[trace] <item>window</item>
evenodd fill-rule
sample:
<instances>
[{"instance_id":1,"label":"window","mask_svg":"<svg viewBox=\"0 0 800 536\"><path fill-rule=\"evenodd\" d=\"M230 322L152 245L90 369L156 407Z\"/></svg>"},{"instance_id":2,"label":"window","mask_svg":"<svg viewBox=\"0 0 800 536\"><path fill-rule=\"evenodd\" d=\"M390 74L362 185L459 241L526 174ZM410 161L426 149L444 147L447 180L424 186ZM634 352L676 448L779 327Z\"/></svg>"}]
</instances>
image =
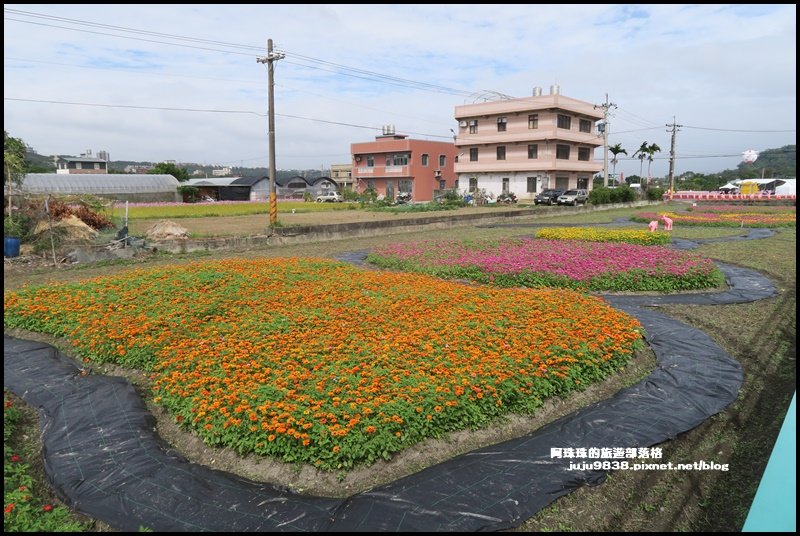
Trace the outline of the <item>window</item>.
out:
<instances>
[{"instance_id":1,"label":"window","mask_svg":"<svg viewBox=\"0 0 800 536\"><path fill-rule=\"evenodd\" d=\"M556 184L555 188L560 190L564 190L564 191L569 189L569 177L567 176L556 176Z\"/></svg>"},{"instance_id":2,"label":"window","mask_svg":"<svg viewBox=\"0 0 800 536\"><path fill-rule=\"evenodd\" d=\"M410 179L400 179L398 186L398 191L402 193L412 193L412 187L413 181Z\"/></svg>"},{"instance_id":3,"label":"window","mask_svg":"<svg viewBox=\"0 0 800 536\"><path fill-rule=\"evenodd\" d=\"M527 187L526 191L529 193L535 193L537 190L537 177L527 177Z\"/></svg>"},{"instance_id":4,"label":"window","mask_svg":"<svg viewBox=\"0 0 800 536\"><path fill-rule=\"evenodd\" d=\"M456 179L454 182L454 189L456 189L456 191L459 187L459 179Z\"/></svg>"},{"instance_id":5,"label":"window","mask_svg":"<svg viewBox=\"0 0 800 536\"><path fill-rule=\"evenodd\" d=\"M439 180L439 189L441 190L445 190L446 188L446 180L442 179L443 180Z\"/></svg>"},{"instance_id":6,"label":"window","mask_svg":"<svg viewBox=\"0 0 800 536\"><path fill-rule=\"evenodd\" d=\"M444 168L446 165L446 155L439 155L439 166L440 168Z\"/></svg>"},{"instance_id":7,"label":"window","mask_svg":"<svg viewBox=\"0 0 800 536\"><path fill-rule=\"evenodd\" d=\"M579 128L580 132L591 133L591 130L592 122L588 120L584 119L580 119L579 126Z\"/></svg>"},{"instance_id":8,"label":"window","mask_svg":"<svg viewBox=\"0 0 800 536\"><path fill-rule=\"evenodd\" d=\"M497 120L497 131L500 132L505 132L507 128L507 118L505 117L498 117Z\"/></svg>"},{"instance_id":9,"label":"window","mask_svg":"<svg viewBox=\"0 0 800 536\"><path fill-rule=\"evenodd\" d=\"M578 160L583 161L589 161L590 159L590 152L591 152L590 148L586 147L579 147L578 150Z\"/></svg>"},{"instance_id":10,"label":"window","mask_svg":"<svg viewBox=\"0 0 800 536\"><path fill-rule=\"evenodd\" d=\"M504 146L497 146L496 150L497 160L505 160L506 158L506 147Z\"/></svg>"},{"instance_id":11,"label":"window","mask_svg":"<svg viewBox=\"0 0 800 536\"><path fill-rule=\"evenodd\" d=\"M469 179L469 192L475 192L478 188L478 178L476 177L472 177L470 178Z\"/></svg>"},{"instance_id":12,"label":"window","mask_svg":"<svg viewBox=\"0 0 800 536\"><path fill-rule=\"evenodd\" d=\"M470 148L470 162L474 162L478 161L478 148Z\"/></svg>"},{"instance_id":13,"label":"window","mask_svg":"<svg viewBox=\"0 0 800 536\"><path fill-rule=\"evenodd\" d=\"M536 144L529 144L528 147L528 158L531 159L537 159L538 157L538 145Z\"/></svg>"},{"instance_id":14,"label":"window","mask_svg":"<svg viewBox=\"0 0 800 536\"><path fill-rule=\"evenodd\" d=\"M510 190L510 179L506 177L502 178L502 193L504 194L508 194Z\"/></svg>"},{"instance_id":15,"label":"window","mask_svg":"<svg viewBox=\"0 0 800 536\"><path fill-rule=\"evenodd\" d=\"M571 129L571 116L559 114L557 117L557 124L558 128L567 129Z\"/></svg>"},{"instance_id":16,"label":"window","mask_svg":"<svg viewBox=\"0 0 800 536\"><path fill-rule=\"evenodd\" d=\"M373 180L368 180L367 183L367 189L372 190L376 190L375 185L375 181Z\"/></svg>"},{"instance_id":17,"label":"window","mask_svg":"<svg viewBox=\"0 0 800 536\"><path fill-rule=\"evenodd\" d=\"M387 165L399 166L408 165L408 161L409 159L408 154L395 154L387 156Z\"/></svg>"},{"instance_id":18,"label":"window","mask_svg":"<svg viewBox=\"0 0 800 536\"><path fill-rule=\"evenodd\" d=\"M478 133L478 121L476 120L470 120L469 123L469 132L470 134L474 134Z\"/></svg>"},{"instance_id":19,"label":"window","mask_svg":"<svg viewBox=\"0 0 800 536\"><path fill-rule=\"evenodd\" d=\"M528 115L528 128L531 129L538 129L538 114L530 114L532 115Z\"/></svg>"},{"instance_id":20,"label":"window","mask_svg":"<svg viewBox=\"0 0 800 536\"><path fill-rule=\"evenodd\" d=\"M580 189L588 189L589 181L589 177L578 177L577 182L577 188Z\"/></svg>"},{"instance_id":21,"label":"window","mask_svg":"<svg viewBox=\"0 0 800 536\"><path fill-rule=\"evenodd\" d=\"M429 164L429 155L427 154L422 154L421 157L421 164L423 167L427 167Z\"/></svg>"},{"instance_id":22,"label":"window","mask_svg":"<svg viewBox=\"0 0 800 536\"><path fill-rule=\"evenodd\" d=\"M370 155L368 156L367 157L367 167L374 167L374 156Z\"/></svg>"},{"instance_id":23,"label":"window","mask_svg":"<svg viewBox=\"0 0 800 536\"><path fill-rule=\"evenodd\" d=\"M570 159L570 146L568 145L556 144L556 159Z\"/></svg>"}]
</instances>

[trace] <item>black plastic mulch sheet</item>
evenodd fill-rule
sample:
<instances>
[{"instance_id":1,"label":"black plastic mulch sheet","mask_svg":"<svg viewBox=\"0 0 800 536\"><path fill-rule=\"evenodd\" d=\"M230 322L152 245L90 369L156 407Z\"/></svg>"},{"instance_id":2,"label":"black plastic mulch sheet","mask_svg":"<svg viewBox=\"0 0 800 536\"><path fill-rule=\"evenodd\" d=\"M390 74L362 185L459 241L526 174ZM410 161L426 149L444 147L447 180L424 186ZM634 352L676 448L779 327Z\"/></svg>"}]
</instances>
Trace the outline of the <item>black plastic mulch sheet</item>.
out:
<instances>
[{"instance_id":1,"label":"black plastic mulch sheet","mask_svg":"<svg viewBox=\"0 0 800 536\"><path fill-rule=\"evenodd\" d=\"M746 235L689 240L687 239L673 238L671 245L677 249L694 249L703 243L708 243L734 241L763 239L775 235L775 231L767 228L750 228Z\"/></svg>"},{"instance_id":2,"label":"black plastic mulch sheet","mask_svg":"<svg viewBox=\"0 0 800 536\"><path fill-rule=\"evenodd\" d=\"M722 265L732 286L729 292L648 298L637 296L609 296L609 302L639 319L648 333L647 340L657 356L657 368L648 378L608 399L546 425L530 435L465 454L392 483L342 500L308 497L187 462L158 437L152 416L126 379L81 374L75 363L46 344L4 337L4 385L40 410L46 472L61 498L76 509L124 530L185 531L460 531L497 530L516 526L551 502L583 485L601 483L606 472L568 469L569 462L592 461L551 457L551 448L580 447L650 447L693 428L734 401L742 382L742 368L704 333L642 306L669 303L736 303L764 298L775 294L769 281L753 271Z\"/></svg>"}]
</instances>

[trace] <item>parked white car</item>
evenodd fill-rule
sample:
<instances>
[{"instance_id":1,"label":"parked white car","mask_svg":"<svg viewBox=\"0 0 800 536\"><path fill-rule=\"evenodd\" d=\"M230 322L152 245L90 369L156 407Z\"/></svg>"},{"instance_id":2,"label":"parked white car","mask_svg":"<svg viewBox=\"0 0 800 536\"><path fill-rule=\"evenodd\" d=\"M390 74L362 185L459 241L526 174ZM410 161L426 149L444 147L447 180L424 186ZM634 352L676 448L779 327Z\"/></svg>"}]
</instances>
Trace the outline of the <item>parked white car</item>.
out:
<instances>
[{"instance_id":1,"label":"parked white car","mask_svg":"<svg viewBox=\"0 0 800 536\"><path fill-rule=\"evenodd\" d=\"M320 203L325 202L342 202L342 196L338 192L334 191L329 191L321 194L316 197L316 202Z\"/></svg>"},{"instance_id":2,"label":"parked white car","mask_svg":"<svg viewBox=\"0 0 800 536\"><path fill-rule=\"evenodd\" d=\"M577 190L569 190L565 191L562 195L557 198L558 205L571 205L576 206L579 204L585 204L588 199L588 192L582 188Z\"/></svg>"}]
</instances>

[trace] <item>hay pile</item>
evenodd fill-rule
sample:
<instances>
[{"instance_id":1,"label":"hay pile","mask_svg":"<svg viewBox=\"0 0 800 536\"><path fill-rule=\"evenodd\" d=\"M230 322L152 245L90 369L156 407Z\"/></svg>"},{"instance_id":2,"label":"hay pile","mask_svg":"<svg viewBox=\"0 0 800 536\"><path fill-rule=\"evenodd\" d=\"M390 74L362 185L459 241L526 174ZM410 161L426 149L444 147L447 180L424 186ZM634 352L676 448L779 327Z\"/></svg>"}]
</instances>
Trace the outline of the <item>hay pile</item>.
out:
<instances>
[{"instance_id":1,"label":"hay pile","mask_svg":"<svg viewBox=\"0 0 800 536\"><path fill-rule=\"evenodd\" d=\"M95 240L99 233L74 215L70 216L61 220L52 223L53 232L57 234L62 240L70 243L87 242L91 242ZM47 220L41 220L36 226L34 230L34 235L38 236L48 231L49 227Z\"/></svg>"},{"instance_id":2,"label":"hay pile","mask_svg":"<svg viewBox=\"0 0 800 536\"><path fill-rule=\"evenodd\" d=\"M146 233L147 238L153 241L157 241L179 239L188 239L188 230L173 222L168 220L162 220L151 227Z\"/></svg>"}]
</instances>

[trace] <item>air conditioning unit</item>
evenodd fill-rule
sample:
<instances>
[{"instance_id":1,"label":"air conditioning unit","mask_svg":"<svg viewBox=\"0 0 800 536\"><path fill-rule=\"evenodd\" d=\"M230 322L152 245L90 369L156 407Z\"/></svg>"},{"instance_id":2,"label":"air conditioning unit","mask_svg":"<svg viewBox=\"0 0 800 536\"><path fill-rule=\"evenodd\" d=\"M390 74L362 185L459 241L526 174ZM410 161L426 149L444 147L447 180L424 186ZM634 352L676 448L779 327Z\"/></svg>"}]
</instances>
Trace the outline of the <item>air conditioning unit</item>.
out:
<instances>
[{"instance_id":1,"label":"air conditioning unit","mask_svg":"<svg viewBox=\"0 0 800 536\"><path fill-rule=\"evenodd\" d=\"M468 124L466 120L461 120L459 123L459 127L464 128L465 128L469 125Z\"/></svg>"},{"instance_id":2,"label":"air conditioning unit","mask_svg":"<svg viewBox=\"0 0 800 536\"><path fill-rule=\"evenodd\" d=\"M436 169L435 172L435 176L441 176L441 171L440 169Z\"/></svg>"}]
</instances>

